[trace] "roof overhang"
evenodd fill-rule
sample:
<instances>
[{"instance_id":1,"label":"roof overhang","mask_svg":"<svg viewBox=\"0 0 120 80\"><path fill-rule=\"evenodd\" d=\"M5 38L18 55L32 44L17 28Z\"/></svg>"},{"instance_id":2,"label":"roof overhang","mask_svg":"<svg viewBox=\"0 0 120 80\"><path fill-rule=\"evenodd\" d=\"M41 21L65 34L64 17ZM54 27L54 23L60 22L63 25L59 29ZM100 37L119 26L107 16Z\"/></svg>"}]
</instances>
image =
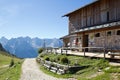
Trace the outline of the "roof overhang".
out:
<instances>
[{"instance_id":1,"label":"roof overhang","mask_svg":"<svg viewBox=\"0 0 120 80\"><path fill-rule=\"evenodd\" d=\"M63 17L68 16L73 13L81 9L94 3L99 1L100 0L95 0L91 2L77 9L66 14L61 17Z\"/></svg>"},{"instance_id":2,"label":"roof overhang","mask_svg":"<svg viewBox=\"0 0 120 80\"><path fill-rule=\"evenodd\" d=\"M72 37L77 37L77 35L75 34L71 34L64 36L59 39L66 39Z\"/></svg>"}]
</instances>

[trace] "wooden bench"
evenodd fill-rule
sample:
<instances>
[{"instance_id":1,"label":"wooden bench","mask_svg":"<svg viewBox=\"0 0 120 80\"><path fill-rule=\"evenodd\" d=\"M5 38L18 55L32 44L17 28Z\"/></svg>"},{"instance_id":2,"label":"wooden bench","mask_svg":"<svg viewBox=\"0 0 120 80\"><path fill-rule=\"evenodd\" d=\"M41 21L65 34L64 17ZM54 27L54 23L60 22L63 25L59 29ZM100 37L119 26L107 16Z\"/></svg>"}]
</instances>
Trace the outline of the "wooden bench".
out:
<instances>
[{"instance_id":1,"label":"wooden bench","mask_svg":"<svg viewBox=\"0 0 120 80\"><path fill-rule=\"evenodd\" d=\"M108 55L110 55L110 58L114 58L116 56L120 56L120 53L109 53L108 51Z\"/></svg>"},{"instance_id":2,"label":"wooden bench","mask_svg":"<svg viewBox=\"0 0 120 80\"><path fill-rule=\"evenodd\" d=\"M109 56L110 54L110 58L114 58L116 56L120 56L120 49L117 50L107 49L108 53Z\"/></svg>"}]
</instances>

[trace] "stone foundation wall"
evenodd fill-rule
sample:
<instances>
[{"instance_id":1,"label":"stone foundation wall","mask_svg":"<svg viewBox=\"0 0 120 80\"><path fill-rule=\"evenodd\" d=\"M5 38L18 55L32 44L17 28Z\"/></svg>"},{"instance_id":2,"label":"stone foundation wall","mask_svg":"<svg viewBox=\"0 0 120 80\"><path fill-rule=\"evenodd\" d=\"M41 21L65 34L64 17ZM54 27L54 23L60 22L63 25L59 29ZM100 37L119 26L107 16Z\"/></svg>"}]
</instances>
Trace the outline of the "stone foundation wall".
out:
<instances>
[{"instance_id":1,"label":"stone foundation wall","mask_svg":"<svg viewBox=\"0 0 120 80\"><path fill-rule=\"evenodd\" d=\"M117 35L117 31L120 30L120 29L116 29L114 30L105 31L90 33L89 36L89 47L104 47L108 49L117 50L119 49L120 51L120 35ZM100 37L97 37L93 36L97 33L100 33ZM111 32L111 35L108 35L108 32Z\"/></svg>"},{"instance_id":2,"label":"stone foundation wall","mask_svg":"<svg viewBox=\"0 0 120 80\"><path fill-rule=\"evenodd\" d=\"M119 29L107 30L97 32L97 31L91 33L87 33L84 35L88 35L88 47L103 47L107 49L116 50L120 50L120 35L117 35L117 31L120 31L120 27ZM79 47L79 48L83 46L83 42L82 44L83 40L83 34L79 34L75 37L73 37L73 36L68 39L70 40L64 41L66 44L66 46L69 42L69 47ZM96 37L95 35L97 35L95 34L99 33L99 36ZM93 49L88 49L91 50L95 50ZM110 34L107 33L111 32L110 33ZM82 51L82 48L81 49Z\"/></svg>"}]
</instances>

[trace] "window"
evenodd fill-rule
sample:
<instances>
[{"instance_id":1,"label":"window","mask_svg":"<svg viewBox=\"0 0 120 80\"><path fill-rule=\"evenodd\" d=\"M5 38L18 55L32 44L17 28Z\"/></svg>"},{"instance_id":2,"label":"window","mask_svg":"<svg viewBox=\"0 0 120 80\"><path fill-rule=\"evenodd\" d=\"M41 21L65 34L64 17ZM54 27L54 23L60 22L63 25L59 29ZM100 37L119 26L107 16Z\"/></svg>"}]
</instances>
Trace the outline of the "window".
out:
<instances>
[{"instance_id":1,"label":"window","mask_svg":"<svg viewBox=\"0 0 120 80\"><path fill-rule=\"evenodd\" d=\"M109 21L109 12L107 12L107 21Z\"/></svg>"},{"instance_id":2,"label":"window","mask_svg":"<svg viewBox=\"0 0 120 80\"><path fill-rule=\"evenodd\" d=\"M117 35L120 35L120 30L118 30L117 33Z\"/></svg>"},{"instance_id":3,"label":"window","mask_svg":"<svg viewBox=\"0 0 120 80\"><path fill-rule=\"evenodd\" d=\"M95 36L96 37L100 37L100 33L96 33Z\"/></svg>"},{"instance_id":4,"label":"window","mask_svg":"<svg viewBox=\"0 0 120 80\"><path fill-rule=\"evenodd\" d=\"M113 32L109 31L107 32L107 36L111 36L111 33Z\"/></svg>"}]
</instances>

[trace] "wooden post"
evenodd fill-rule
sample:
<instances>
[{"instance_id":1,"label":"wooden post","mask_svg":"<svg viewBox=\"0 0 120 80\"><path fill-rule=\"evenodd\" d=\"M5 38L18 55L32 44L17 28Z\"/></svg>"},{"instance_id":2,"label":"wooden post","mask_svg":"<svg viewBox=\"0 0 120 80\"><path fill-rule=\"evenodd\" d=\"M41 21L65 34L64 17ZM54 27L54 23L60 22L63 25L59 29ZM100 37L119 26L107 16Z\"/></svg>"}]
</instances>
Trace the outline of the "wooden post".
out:
<instances>
[{"instance_id":1,"label":"wooden post","mask_svg":"<svg viewBox=\"0 0 120 80\"><path fill-rule=\"evenodd\" d=\"M48 50L47 48L47 52L48 54Z\"/></svg>"},{"instance_id":2,"label":"wooden post","mask_svg":"<svg viewBox=\"0 0 120 80\"><path fill-rule=\"evenodd\" d=\"M67 54L67 48L66 50L66 56Z\"/></svg>"},{"instance_id":3,"label":"wooden post","mask_svg":"<svg viewBox=\"0 0 120 80\"><path fill-rule=\"evenodd\" d=\"M56 49L55 50L55 54L57 54Z\"/></svg>"},{"instance_id":4,"label":"wooden post","mask_svg":"<svg viewBox=\"0 0 120 80\"><path fill-rule=\"evenodd\" d=\"M61 48L61 55L63 51L62 50Z\"/></svg>"},{"instance_id":5,"label":"wooden post","mask_svg":"<svg viewBox=\"0 0 120 80\"><path fill-rule=\"evenodd\" d=\"M51 48L51 52L52 54L52 50Z\"/></svg>"},{"instance_id":6,"label":"wooden post","mask_svg":"<svg viewBox=\"0 0 120 80\"><path fill-rule=\"evenodd\" d=\"M57 54L57 47L55 50L55 54Z\"/></svg>"},{"instance_id":7,"label":"wooden post","mask_svg":"<svg viewBox=\"0 0 120 80\"><path fill-rule=\"evenodd\" d=\"M106 58L105 53L106 55L106 49L104 47L104 60Z\"/></svg>"},{"instance_id":8,"label":"wooden post","mask_svg":"<svg viewBox=\"0 0 120 80\"><path fill-rule=\"evenodd\" d=\"M84 48L84 58L85 56L85 49L87 48Z\"/></svg>"},{"instance_id":9,"label":"wooden post","mask_svg":"<svg viewBox=\"0 0 120 80\"><path fill-rule=\"evenodd\" d=\"M55 52L55 48L53 48L53 53L56 54Z\"/></svg>"}]
</instances>

